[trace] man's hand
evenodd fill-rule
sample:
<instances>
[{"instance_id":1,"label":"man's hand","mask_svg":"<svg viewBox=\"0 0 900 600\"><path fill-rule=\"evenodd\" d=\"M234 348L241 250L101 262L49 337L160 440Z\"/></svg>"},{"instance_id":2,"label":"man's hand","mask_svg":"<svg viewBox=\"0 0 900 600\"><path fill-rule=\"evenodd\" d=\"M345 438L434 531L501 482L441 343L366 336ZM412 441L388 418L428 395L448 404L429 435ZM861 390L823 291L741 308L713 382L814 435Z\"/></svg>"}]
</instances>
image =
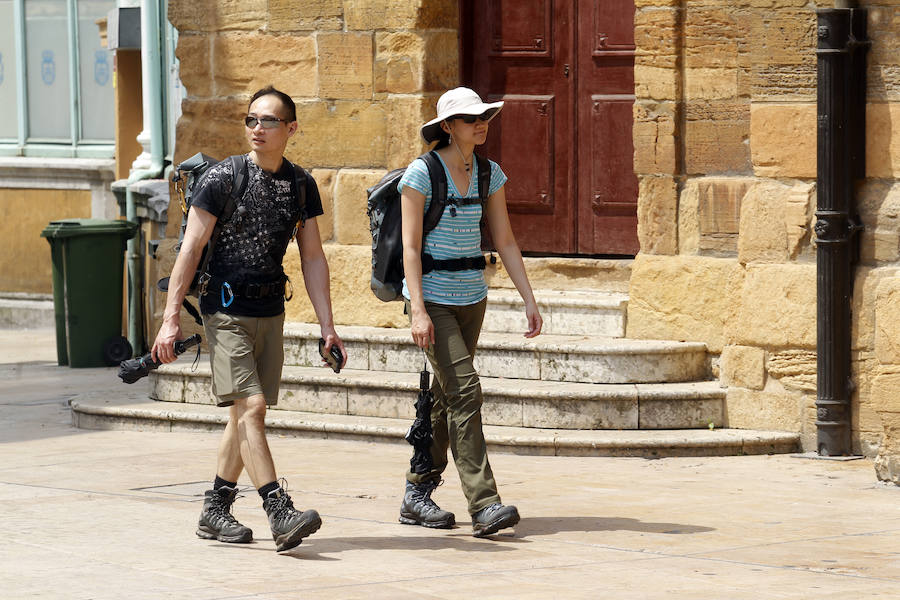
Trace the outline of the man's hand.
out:
<instances>
[{"instance_id":1,"label":"man's hand","mask_svg":"<svg viewBox=\"0 0 900 600\"><path fill-rule=\"evenodd\" d=\"M183 338L182 329L177 315L172 319L165 319L157 335L151 350L151 356L154 361L162 363L170 363L176 360L177 356L174 350L174 342Z\"/></svg>"},{"instance_id":2,"label":"man's hand","mask_svg":"<svg viewBox=\"0 0 900 600\"><path fill-rule=\"evenodd\" d=\"M321 336L325 341L325 351L328 352L334 344L340 349L343 358L343 363L339 366L342 368L346 365L348 357L342 341L333 327L329 328L322 327L321 332Z\"/></svg>"}]
</instances>

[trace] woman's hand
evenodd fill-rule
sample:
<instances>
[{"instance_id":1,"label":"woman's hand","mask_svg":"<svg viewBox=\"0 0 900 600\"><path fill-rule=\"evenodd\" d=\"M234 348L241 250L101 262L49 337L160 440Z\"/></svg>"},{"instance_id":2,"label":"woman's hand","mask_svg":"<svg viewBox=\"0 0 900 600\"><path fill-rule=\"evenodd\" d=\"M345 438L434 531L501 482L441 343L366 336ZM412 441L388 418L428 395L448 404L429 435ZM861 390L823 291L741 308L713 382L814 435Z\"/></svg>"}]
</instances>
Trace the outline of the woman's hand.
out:
<instances>
[{"instance_id":1,"label":"woman's hand","mask_svg":"<svg viewBox=\"0 0 900 600\"><path fill-rule=\"evenodd\" d=\"M541 333L543 321L538 309L536 303L530 303L526 305L526 316L529 329L525 332L524 337L529 338L535 337Z\"/></svg>"},{"instance_id":2,"label":"woman's hand","mask_svg":"<svg viewBox=\"0 0 900 600\"><path fill-rule=\"evenodd\" d=\"M427 312L414 312L411 319L411 332L414 343L419 347L426 350L430 345L434 344L435 337L433 324Z\"/></svg>"}]
</instances>

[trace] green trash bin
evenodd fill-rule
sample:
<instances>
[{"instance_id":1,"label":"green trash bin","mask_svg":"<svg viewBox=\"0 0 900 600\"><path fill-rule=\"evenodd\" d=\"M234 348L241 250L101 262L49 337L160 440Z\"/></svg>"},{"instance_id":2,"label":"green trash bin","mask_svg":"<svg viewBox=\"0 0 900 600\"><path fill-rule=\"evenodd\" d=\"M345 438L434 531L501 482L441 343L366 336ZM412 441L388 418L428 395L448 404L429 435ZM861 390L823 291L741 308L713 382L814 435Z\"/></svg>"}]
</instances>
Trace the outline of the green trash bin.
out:
<instances>
[{"instance_id":1,"label":"green trash bin","mask_svg":"<svg viewBox=\"0 0 900 600\"><path fill-rule=\"evenodd\" d=\"M136 234L138 225L128 221L92 219L68 219L50 222L40 235L50 242L51 253L58 364L77 368L115 365L133 355L130 345L122 335L123 274L125 242Z\"/></svg>"}]
</instances>

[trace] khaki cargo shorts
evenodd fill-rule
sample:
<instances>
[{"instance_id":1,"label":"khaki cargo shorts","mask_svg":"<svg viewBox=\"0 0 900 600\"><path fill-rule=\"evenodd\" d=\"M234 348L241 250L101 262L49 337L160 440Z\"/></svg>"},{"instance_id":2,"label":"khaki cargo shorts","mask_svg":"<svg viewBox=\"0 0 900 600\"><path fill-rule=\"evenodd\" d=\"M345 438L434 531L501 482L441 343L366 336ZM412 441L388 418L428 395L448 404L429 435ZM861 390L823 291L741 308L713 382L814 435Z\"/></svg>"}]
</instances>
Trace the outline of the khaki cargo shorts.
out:
<instances>
[{"instance_id":1,"label":"khaki cargo shorts","mask_svg":"<svg viewBox=\"0 0 900 600\"><path fill-rule=\"evenodd\" d=\"M212 377L212 387L218 406L231 406L236 400L259 394L265 397L266 404L271 406L277 404L284 358L283 337L284 313L274 317L253 317L232 315L218 312L202 315L209 348Z\"/></svg>"}]
</instances>

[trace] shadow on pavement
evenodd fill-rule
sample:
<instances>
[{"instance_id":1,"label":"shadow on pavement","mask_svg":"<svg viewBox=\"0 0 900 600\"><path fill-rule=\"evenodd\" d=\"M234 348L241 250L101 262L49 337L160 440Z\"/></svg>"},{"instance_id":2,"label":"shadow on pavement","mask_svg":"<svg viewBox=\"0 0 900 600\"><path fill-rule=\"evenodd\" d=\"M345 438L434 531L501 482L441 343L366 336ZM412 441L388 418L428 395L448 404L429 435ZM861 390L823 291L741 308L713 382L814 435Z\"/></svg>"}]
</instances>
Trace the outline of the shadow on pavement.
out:
<instances>
[{"instance_id":1,"label":"shadow on pavement","mask_svg":"<svg viewBox=\"0 0 900 600\"><path fill-rule=\"evenodd\" d=\"M516 537L547 535L564 532L628 531L665 534L691 534L708 532L716 530L709 527L674 523L646 522L631 518L603 517L537 517L533 518L523 518L516 527Z\"/></svg>"}]
</instances>

